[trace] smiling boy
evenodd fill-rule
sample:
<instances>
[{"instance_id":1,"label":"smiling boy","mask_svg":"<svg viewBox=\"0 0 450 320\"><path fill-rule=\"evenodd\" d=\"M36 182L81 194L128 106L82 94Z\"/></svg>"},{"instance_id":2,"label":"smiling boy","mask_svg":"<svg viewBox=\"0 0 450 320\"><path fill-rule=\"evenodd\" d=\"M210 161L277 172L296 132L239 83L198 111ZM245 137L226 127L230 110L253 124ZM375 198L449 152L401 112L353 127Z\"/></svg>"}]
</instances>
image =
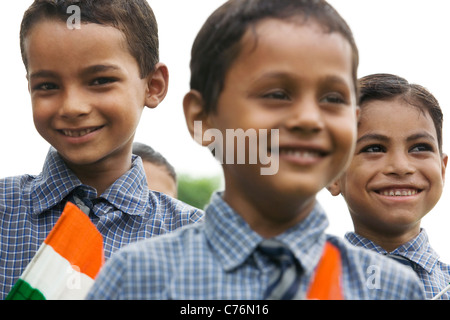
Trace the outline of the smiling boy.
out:
<instances>
[{"instance_id":1,"label":"smiling boy","mask_svg":"<svg viewBox=\"0 0 450 320\"><path fill-rule=\"evenodd\" d=\"M136 243L118 253L105 265L88 297L94 299L388 299L411 299L423 297L420 286L413 272L379 255L348 245L343 240L324 234L328 223L325 215L315 199L317 193L337 177L349 162L356 136L356 74L358 55L351 31L336 11L324 1L257 0L253 1L231 0L215 11L204 24L193 45L191 64L191 90L184 98L185 117L192 136L197 136L195 123L200 120L204 131L213 129L224 133L228 130L278 130L279 143L266 146L270 152L278 154L278 172L271 175L261 175L262 163L250 164L222 163L226 190L215 194L206 210L204 223L190 226L170 235ZM370 266L381 264L383 268L379 275L382 285L375 289L367 284L366 272ZM245 150L233 149L234 154L252 149L246 145ZM324 272L321 267L329 262L331 267Z\"/></svg>"},{"instance_id":2,"label":"smiling boy","mask_svg":"<svg viewBox=\"0 0 450 320\"><path fill-rule=\"evenodd\" d=\"M349 168L342 177L328 188L333 195L342 194L346 201L354 224L355 232L346 233L346 238L354 245L361 246L394 258L412 267L419 276L424 286L427 298L432 298L447 286L450 281L450 267L438 260L439 257L429 244L425 230L420 227L421 220L437 203L442 193L448 157L442 151L442 126L443 116L438 101L424 88L418 85L408 83L405 79L389 74L373 74L360 79L361 97L361 113L358 125L358 136L355 154ZM449 299L450 295L444 294L441 299Z\"/></svg>"},{"instance_id":3,"label":"smiling boy","mask_svg":"<svg viewBox=\"0 0 450 320\"><path fill-rule=\"evenodd\" d=\"M145 0L65 1L40 0L33 3L25 13L22 21L20 39L22 56L27 73L35 126L40 135L52 145L39 176L24 175L0 180L0 218L2 226L0 236L0 298L4 297L27 265L60 216L67 201L73 201L82 207L103 236L105 259L120 247L131 242L167 232L200 219L203 213L165 195L148 192L142 160L131 153L135 131L144 108L155 108L164 98L167 92L168 80L167 66L159 62L157 24L151 8ZM81 21L80 28L69 28L67 24L71 5L78 5Z\"/></svg>"}]
</instances>

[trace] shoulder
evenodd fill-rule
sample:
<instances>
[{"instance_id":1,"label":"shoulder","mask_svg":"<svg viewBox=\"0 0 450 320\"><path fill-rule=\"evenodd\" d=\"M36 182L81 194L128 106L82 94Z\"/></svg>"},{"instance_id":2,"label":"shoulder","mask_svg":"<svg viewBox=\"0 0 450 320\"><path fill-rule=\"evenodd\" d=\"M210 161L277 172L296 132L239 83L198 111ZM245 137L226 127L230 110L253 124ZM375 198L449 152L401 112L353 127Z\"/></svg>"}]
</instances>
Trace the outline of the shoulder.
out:
<instances>
[{"instance_id":1,"label":"shoulder","mask_svg":"<svg viewBox=\"0 0 450 320\"><path fill-rule=\"evenodd\" d=\"M135 242L117 251L105 265L98 276L92 289L87 299L164 299L168 284L173 276L179 273L178 270L186 265L186 259L194 260L194 256L205 252L205 247L202 229L202 222L184 227L167 234Z\"/></svg>"},{"instance_id":2,"label":"shoulder","mask_svg":"<svg viewBox=\"0 0 450 320\"><path fill-rule=\"evenodd\" d=\"M168 258L176 258L178 254L183 256L190 247L197 246L204 240L204 234L203 223L198 223L185 226L169 233L146 239L132 243L117 252L129 258L135 259L136 258L153 258L159 254L159 252L164 252L164 255L158 258L158 260ZM170 253L165 251L170 248Z\"/></svg>"},{"instance_id":3,"label":"shoulder","mask_svg":"<svg viewBox=\"0 0 450 320\"><path fill-rule=\"evenodd\" d=\"M424 295L423 288L417 275L412 269L404 266L376 252L349 244L346 240L333 236L328 236L328 240L338 248L340 252L343 267L344 279L351 293L349 298L352 299L351 295L354 294L355 299L361 298L371 300L395 300L400 299L405 300L424 299Z\"/></svg>"},{"instance_id":4,"label":"shoulder","mask_svg":"<svg viewBox=\"0 0 450 320\"><path fill-rule=\"evenodd\" d=\"M10 189L15 190L22 190L28 186L34 181L36 180L38 176L37 176L26 174L23 175L13 176L0 179L0 187L2 191Z\"/></svg>"},{"instance_id":5,"label":"shoulder","mask_svg":"<svg viewBox=\"0 0 450 320\"><path fill-rule=\"evenodd\" d=\"M37 178L36 176L28 175L20 175L22 176L17 176L0 179L0 207L3 205L7 207L14 206L14 203L23 199L29 197L30 193L33 189L34 182Z\"/></svg>"},{"instance_id":6,"label":"shoulder","mask_svg":"<svg viewBox=\"0 0 450 320\"><path fill-rule=\"evenodd\" d=\"M160 215L165 221L174 227L173 229L175 229L185 225L203 220L204 214L203 210L194 207L179 200L162 193L154 191L149 191L149 196L150 208L156 211L156 214Z\"/></svg>"},{"instance_id":7,"label":"shoulder","mask_svg":"<svg viewBox=\"0 0 450 320\"><path fill-rule=\"evenodd\" d=\"M444 278L446 283L450 283L450 265L441 261L442 260L438 260L436 264L437 269L436 267L433 272L441 274L443 278Z\"/></svg>"}]
</instances>

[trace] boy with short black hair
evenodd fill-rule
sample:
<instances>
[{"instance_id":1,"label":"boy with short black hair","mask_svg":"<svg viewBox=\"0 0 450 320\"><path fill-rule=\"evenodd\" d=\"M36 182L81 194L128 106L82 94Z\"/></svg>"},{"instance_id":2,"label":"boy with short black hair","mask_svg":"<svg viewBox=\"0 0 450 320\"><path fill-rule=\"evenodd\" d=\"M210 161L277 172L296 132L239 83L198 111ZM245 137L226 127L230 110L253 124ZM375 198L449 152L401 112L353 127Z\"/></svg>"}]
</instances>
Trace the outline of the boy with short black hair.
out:
<instances>
[{"instance_id":1,"label":"boy with short black hair","mask_svg":"<svg viewBox=\"0 0 450 320\"><path fill-rule=\"evenodd\" d=\"M347 240L354 245L366 248L393 258L413 268L423 283L427 298L431 299L445 289L450 282L450 266L440 261L438 255L430 246L426 232L420 226L422 218L435 206L442 194L448 157L442 150L442 137L443 115L437 100L427 89L419 85L409 83L406 79L390 74L373 74L359 79L361 94L360 103L361 113L358 125L358 137L355 154L348 170L335 182L327 188L335 196L342 194L347 203L352 219L355 231L346 234ZM444 293L440 299L450 299L449 293Z\"/></svg>"},{"instance_id":2,"label":"boy with short black hair","mask_svg":"<svg viewBox=\"0 0 450 320\"><path fill-rule=\"evenodd\" d=\"M214 137L215 156L227 160L222 164L225 180L225 190L214 195L206 211L204 223L190 226L168 235L133 244L119 252L105 266L87 298L93 299L253 299L422 299L423 295L418 279L411 270L372 252L351 246L342 239L324 234L328 224L325 214L316 200L316 194L336 178L346 167L353 152L356 134L357 73L358 55L351 31L336 11L325 1L295 0L230 0L214 12L204 24L193 44L191 66L191 90L184 98L184 108L187 124L192 136L207 147ZM258 147L250 144L241 149L233 143L237 135L226 135L231 131L248 135L259 130ZM250 163L247 151L256 149L258 155L268 152L278 171L267 174L264 170L267 163L260 158L255 164ZM217 139L224 137L221 150ZM236 158L245 159L245 163L236 163Z\"/></svg>"},{"instance_id":3,"label":"boy with short black hair","mask_svg":"<svg viewBox=\"0 0 450 320\"><path fill-rule=\"evenodd\" d=\"M151 8L145 0L118 0L74 1L36 0L25 13L21 25L20 42L23 61L26 69L35 125L38 131L52 146L45 161L42 173L37 176L24 175L0 180L0 248L0 298L4 298L19 277L59 218L67 201L72 201L82 208L103 236L105 258L109 258L120 247L134 241L165 233L202 218L202 212L164 195L151 193L145 185L145 173L140 159L132 155L132 145L137 125L144 107L155 108L165 97L168 84L168 68L159 62L157 24Z\"/></svg>"}]
</instances>

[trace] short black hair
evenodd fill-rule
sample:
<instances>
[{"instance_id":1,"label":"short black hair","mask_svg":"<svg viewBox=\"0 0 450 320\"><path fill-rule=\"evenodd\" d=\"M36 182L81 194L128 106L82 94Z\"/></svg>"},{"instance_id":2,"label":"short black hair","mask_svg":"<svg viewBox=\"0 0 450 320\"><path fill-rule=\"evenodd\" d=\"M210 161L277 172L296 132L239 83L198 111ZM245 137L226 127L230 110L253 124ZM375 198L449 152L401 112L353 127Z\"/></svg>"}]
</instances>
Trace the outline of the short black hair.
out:
<instances>
[{"instance_id":1,"label":"short black hair","mask_svg":"<svg viewBox=\"0 0 450 320\"><path fill-rule=\"evenodd\" d=\"M156 19L151 8L146 0L35 0L25 12L22 20L20 34L20 43L22 58L26 69L28 69L28 59L26 55L24 43L26 37L34 25L39 22L46 19L55 19L65 22L71 16L66 11L72 4L80 7L81 23L92 23L110 26L114 27L122 31L125 36L128 47L131 54L136 60L138 64L141 78L144 78L154 71L155 66L159 61L159 48L158 27Z\"/></svg>"},{"instance_id":2,"label":"short black hair","mask_svg":"<svg viewBox=\"0 0 450 320\"><path fill-rule=\"evenodd\" d=\"M312 21L319 23L323 28L324 32L338 32L350 43L352 50L352 70L356 96L358 96L357 79L357 70L359 62L359 53L353 35L348 25L335 9L324 0L229 0L215 11L206 21L199 32L192 47L190 65L191 71L190 88L200 92L203 98L203 108L206 113L215 112L217 100L223 88L226 74L231 65L238 56L241 48L240 41L246 31L253 27L260 21L267 18L284 19L289 19L296 22L305 23Z\"/></svg>"},{"instance_id":3,"label":"short black hair","mask_svg":"<svg viewBox=\"0 0 450 320\"><path fill-rule=\"evenodd\" d=\"M176 172L174 168L163 155L155 150L151 147L145 144L138 142L134 142L133 145L132 153L141 157L143 161L147 161L156 165L165 167L170 176L171 176L176 183L177 177Z\"/></svg>"},{"instance_id":4,"label":"short black hair","mask_svg":"<svg viewBox=\"0 0 450 320\"><path fill-rule=\"evenodd\" d=\"M405 79L396 75L385 73L378 73L365 76L359 79L360 94L359 99L359 105L362 110L368 102L379 100L386 101L398 98L415 107L424 112L428 112L434 124L436 131L440 153L442 154L443 142L442 130L443 126L443 113L438 101L429 90L419 84L410 83Z\"/></svg>"}]
</instances>

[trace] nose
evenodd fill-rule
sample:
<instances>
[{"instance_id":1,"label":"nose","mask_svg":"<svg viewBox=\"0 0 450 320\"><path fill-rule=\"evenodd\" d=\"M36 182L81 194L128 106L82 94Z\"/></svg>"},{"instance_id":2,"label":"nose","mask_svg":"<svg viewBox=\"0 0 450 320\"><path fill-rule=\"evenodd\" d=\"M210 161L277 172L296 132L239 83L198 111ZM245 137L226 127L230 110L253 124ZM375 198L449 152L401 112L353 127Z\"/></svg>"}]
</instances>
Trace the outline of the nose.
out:
<instances>
[{"instance_id":1,"label":"nose","mask_svg":"<svg viewBox=\"0 0 450 320\"><path fill-rule=\"evenodd\" d=\"M59 115L63 118L69 119L78 118L86 115L91 112L91 108L87 98L81 89L73 88L67 88L64 93L59 111Z\"/></svg>"},{"instance_id":2,"label":"nose","mask_svg":"<svg viewBox=\"0 0 450 320\"><path fill-rule=\"evenodd\" d=\"M384 170L384 174L389 175L396 175L401 176L413 174L415 172L415 168L405 152L399 150L397 151L392 151L387 154L387 162Z\"/></svg>"},{"instance_id":3,"label":"nose","mask_svg":"<svg viewBox=\"0 0 450 320\"><path fill-rule=\"evenodd\" d=\"M292 106L291 110L287 116L285 123L285 127L289 130L299 132L305 134L315 134L323 130L324 124L322 113L319 104L313 99L305 99Z\"/></svg>"}]
</instances>

